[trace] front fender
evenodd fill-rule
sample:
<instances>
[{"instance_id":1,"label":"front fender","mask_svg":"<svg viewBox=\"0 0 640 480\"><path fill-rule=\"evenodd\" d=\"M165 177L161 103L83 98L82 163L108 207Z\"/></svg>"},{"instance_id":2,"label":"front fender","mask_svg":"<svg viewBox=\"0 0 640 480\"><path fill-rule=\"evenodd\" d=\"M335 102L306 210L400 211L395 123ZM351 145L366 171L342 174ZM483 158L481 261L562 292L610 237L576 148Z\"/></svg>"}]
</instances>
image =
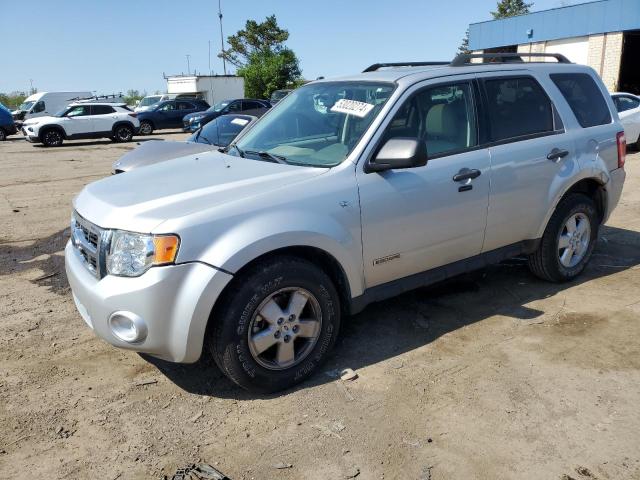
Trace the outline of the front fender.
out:
<instances>
[{"instance_id":1,"label":"front fender","mask_svg":"<svg viewBox=\"0 0 640 480\"><path fill-rule=\"evenodd\" d=\"M185 256L194 258L233 274L252 261L265 254L288 247L313 247L321 250L330 255L340 264L348 282L352 297L362 294L364 288L359 223L355 222L340 222L334 216L315 214L311 212L290 209L267 212L245 219L221 231L214 241L201 252L184 252Z\"/></svg>"}]
</instances>

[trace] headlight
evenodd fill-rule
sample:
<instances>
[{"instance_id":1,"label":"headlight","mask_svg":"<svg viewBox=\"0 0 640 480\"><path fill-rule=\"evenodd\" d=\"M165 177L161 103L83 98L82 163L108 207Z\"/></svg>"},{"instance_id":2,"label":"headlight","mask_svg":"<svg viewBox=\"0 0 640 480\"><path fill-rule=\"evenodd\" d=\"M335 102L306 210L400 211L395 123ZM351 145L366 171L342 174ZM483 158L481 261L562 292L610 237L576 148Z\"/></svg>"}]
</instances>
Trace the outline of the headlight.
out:
<instances>
[{"instance_id":1,"label":"headlight","mask_svg":"<svg viewBox=\"0 0 640 480\"><path fill-rule=\"evenodd\" d=\"M148 270L151 266L171 264L175 261L179 245L179 237L172 235L148 235L116 230L112 234L110 250L107 255L106 264L108 273L117 276L135 277L141 275Z\"/></svg>"},{"instance_id":2,"label":"headlight","mask_svg":"<svg viewBox=\"0 0 640 480\"><path fill-rule=\"evenodd\" d=\"M192 117L190 120L191 123L197 122L201 120L204 117L202 116L195 116L197 117Z\"/></svg>"}]
</instances>

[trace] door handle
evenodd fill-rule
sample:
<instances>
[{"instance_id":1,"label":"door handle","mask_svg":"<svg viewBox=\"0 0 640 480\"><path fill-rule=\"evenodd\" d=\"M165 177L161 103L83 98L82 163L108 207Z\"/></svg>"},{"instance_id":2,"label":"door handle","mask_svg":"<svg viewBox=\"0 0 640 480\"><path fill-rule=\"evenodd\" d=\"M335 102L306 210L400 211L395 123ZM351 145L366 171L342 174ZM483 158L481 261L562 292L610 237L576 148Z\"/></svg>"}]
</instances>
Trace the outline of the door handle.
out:
<instances>
[{"instance_id":1,"label":"door handle","mask_svg":"<svg viewBox=\"0 0 640 480\"><path fill-rule=\"evenodd\" d=\"M453 181L458 182L470 179L475 179L481 175L481 171L477 169L462 168L457 174L453 176Z\"/></svg>"},{"instance_id":2,"label":"door handle","mask_svg":"<svg viewBox=\"0 0 640 480\"><path fill-rule=\"evenodd\" d=\"M556 161L561 159L565 157L569 154L569 151L560 149L559 148L555 148L547 155L547 159L552 161Z\"/></svg>"}]
</instances>

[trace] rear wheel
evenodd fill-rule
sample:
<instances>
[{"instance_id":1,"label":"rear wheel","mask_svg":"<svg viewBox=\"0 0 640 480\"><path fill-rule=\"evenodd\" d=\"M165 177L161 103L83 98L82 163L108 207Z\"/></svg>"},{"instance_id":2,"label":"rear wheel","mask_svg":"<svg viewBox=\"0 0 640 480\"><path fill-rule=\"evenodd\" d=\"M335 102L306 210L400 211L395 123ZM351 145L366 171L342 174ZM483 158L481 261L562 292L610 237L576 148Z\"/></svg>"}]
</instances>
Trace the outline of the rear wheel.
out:
<instances>
[{"instance_id":1,"label":"rear wheel","mask_svg":"<svg viewBox=\"0 0 640 480\"><path fill-rule=\"evenodd\" d=\"M599 218L593 201L585 195L576 193L568 196L559 203L546 228L539 246L536 252L529 256L528 263L531 270L535 275L545 280L556 282L568 281L573 279L583 271L591 256L596 242L599 225Z\"/></svg>"},{"instance_id":2,"label":"rear wheel","mask_svg":"<svg viewBox=\"0 0 640 480\"><path fill-rule=\"evenodd\" d=\"M133 128L127 125L118 125L114 130L112 138L117 142L128 142L132 140L133 136Z\"/></svg>"},{"instance_id":3,"label":"rear wheel","mask_svg":"<svg viewBox=\"0 0 640 480\"><path fill-rule=\"evenodd\" d=\"M234 280L234 284L227 291L231 293L226 296L212 318L214 324L209 339L209 350L221 370L236 383L247 390L259 392L271 392L286 389L302 381L311 375L325 359L337 336L340 324L340 312L339 297L329 277L312 263L293 257L278 257L268 262L259 264Z\"/></svg>"},{"instance_id":4,"label":"rear wheel","mask_svg":"<svg viewBox=\"0 0 640 480\"><path fill-rule=\"evenodd\" d=\"M54 128L55 129L49 129L44 132L41 136L41 140L43 144L48 147L54 147L62 145L63 141L63 135L59 130Z\"/></svg>"},{"instance_id":5,"label":"rear wheel","mask_svg":"<svg viewBox=\"0 0 640 480\"><path fill-rule=\"evenodd\" d=\"M140 122L140 134L143 135L150 135L154 130L153 124L146 120L144 120Z\"/></svg>"}]
</instances>

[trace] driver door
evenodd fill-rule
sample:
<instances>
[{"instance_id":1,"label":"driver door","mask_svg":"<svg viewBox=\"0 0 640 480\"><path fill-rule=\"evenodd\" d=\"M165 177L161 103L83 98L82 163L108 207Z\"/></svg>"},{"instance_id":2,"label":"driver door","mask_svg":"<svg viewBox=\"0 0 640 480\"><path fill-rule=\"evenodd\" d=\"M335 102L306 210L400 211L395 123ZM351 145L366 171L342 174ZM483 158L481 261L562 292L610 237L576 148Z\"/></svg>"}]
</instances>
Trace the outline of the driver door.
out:
<instances>
[{"instance_id":1,"label":"driver door","mask_svg":"<svg viewBox=\"0 0 640 480\"><path fill-rule=\"evenodd\" d=\"M176 110L176 105L174 101L168 101L157 109L158 116L156 128L172 128L176 124L176 120L179 114ZM182 117L180 117L180 121L177 122L180 127Z\"/></svg>"},{"instance_id":2,"label":"driver door","mask_svg":"<svg viewBox=\"0 0 640 480\"><path fill-rule=\"evenodd\" d=\"M490 158L487 149L479 148L474 89L471 80L457 80L451 83L429 84L418 85L405 94L395 107L384 129L377 133L373 140L375 147L366 154L373 157L386 141L392 138L413 138L426 140L428 156L427 164L421 167L366 173L360 165L357 172L361 206L364 272L367 288L422 272L480 254L486 227L490 180ZM455 179L461 172L474 171L473 178Z\"/></svg>"},{"instance_id":3,"label":"driver door","mask_svg":"<svg viewBox=\"0 0 640 480\"><path fill-rule=\"evenodd\" d=\"M71 108L65 115L63 122L63 126L68 137L69 136L80 136L92 133L93 131L93 122L90 110L90 104L80 105Z\"/></svg>"}]
</instances>

